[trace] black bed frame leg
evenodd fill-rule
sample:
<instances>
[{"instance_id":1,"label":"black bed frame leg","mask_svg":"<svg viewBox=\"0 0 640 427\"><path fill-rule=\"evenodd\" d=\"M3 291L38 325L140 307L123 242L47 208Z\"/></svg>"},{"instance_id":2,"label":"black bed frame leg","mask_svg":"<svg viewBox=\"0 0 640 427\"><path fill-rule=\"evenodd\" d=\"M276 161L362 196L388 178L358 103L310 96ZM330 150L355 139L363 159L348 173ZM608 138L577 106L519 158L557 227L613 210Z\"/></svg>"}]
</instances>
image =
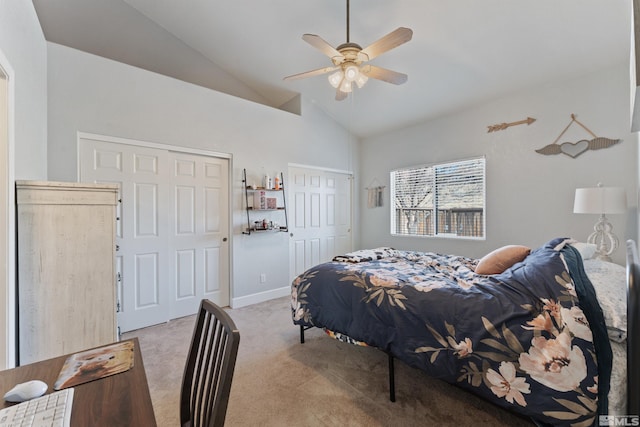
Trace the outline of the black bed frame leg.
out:
<instances>
[{"instance_id":1,"label":"black bed frame leg","mask_svg":"<svg viewBox=\"0 0 640 427\"><path fill-rule=\"evenodd\" d=\"M396 402L395 391L395 375L394 362L394 358L390 352L386 352L388 356L389 393L389 397L391 402ZM305 328L303 325L299 325L300 329L300 343L304 344L305 341L304 336L304 331L310 327Z\"/></svg>"},{"instance_id":2,"label":"black bed frame leg","mask_svg":"<svg viewBox=\"0 0 640 427\"><path fill-rule=\"evenodd\" d=\"M390 399L391 403L396 401L395 394L395 388L394 365L394 357L390 354L392 353L388 353L389 375L389 391Z\"/></svg>"}]
</instances>

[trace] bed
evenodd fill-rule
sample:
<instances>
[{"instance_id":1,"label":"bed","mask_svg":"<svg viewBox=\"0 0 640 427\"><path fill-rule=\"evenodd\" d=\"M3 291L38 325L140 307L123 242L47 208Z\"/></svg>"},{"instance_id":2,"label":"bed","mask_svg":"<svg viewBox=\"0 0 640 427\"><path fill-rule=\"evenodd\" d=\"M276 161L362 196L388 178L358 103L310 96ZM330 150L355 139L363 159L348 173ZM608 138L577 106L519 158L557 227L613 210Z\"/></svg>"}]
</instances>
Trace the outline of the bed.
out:
<instances>
[{"instance_id":1,"label":"bed","mask_svg":"<svg viewBox=\"0 0 640 427\"><path fill-rule=\"evenodd\" d=\"M592 258L593 247L564 238L557 238L534 250L518 246L501 248L479 260L460 256L380 248L346 254L307 270L293 280L291 305L293 322L299 326L302 343L305 329L314 327L323 328L329 336L351 344L377 347L389 355L389 398L395 401L393 363L397 359L430 375L468 390L506 409L530 418L538 424L583 426L598 424L601 415L638 414L639 368L627 365L639 351L640 339L631 340L637 330L635 285L640 269L634 242L628 242L628 268ZM630 291L627 316L627 281Z\"/></svg>"}]
</instances>

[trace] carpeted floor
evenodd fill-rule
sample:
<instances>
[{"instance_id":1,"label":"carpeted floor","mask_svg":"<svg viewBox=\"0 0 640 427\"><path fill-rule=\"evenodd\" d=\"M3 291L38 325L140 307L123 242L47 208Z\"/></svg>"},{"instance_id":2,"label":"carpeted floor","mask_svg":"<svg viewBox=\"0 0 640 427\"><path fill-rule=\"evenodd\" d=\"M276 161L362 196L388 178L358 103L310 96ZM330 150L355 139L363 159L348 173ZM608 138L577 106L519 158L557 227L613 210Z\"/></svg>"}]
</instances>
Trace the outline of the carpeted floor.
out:
<instances>
[{"instance_id":1,"label":"carpeted floor","mask_svg":"<svg viewBox=\"0 0 640 427\"><path fill-rule=\"evenodd\" d=\"M390 402L388 397L387 356L379 350L354 346L331 339L318 329L307 330L305 344L299 343L299 328L292 324L288 297L228 311L240 331L241 339L226 421L227 426L478 426L513 426L534 425L529 421L507 412L469 393L431 377L396 360L396 403ZM122 338L139 337L158 426L178 426L179 396L182 375L195 317L189 316L164 324L126 333Z\"/></svg>"}]
</instances>

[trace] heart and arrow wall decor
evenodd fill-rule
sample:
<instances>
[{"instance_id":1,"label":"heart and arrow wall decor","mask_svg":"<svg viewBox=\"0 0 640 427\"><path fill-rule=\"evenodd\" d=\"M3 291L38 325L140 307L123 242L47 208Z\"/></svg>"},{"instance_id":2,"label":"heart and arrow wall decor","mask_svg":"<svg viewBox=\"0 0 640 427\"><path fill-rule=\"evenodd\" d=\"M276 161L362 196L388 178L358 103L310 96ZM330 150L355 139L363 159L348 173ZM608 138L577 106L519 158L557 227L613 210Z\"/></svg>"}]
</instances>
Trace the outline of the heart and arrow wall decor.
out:
<instances>
[{"instance_id":1,"label":"heart and arrow wall decor","mask_svg":"<svg viewBox=\"0 0 640 427\"><path fill-rule=\"evenodd\" d=\"M598 137L589 129L583 124L577 120L575 114L571 114L571 121L560 134L553 143L535 151L540 154L547 155L564 154L572 158L575 158L589 150L595 150L607 148L621 141L618 139L613 139L602 137ZM574 122L580 126L593 137L591 140L583 139L576 142L566 142L558 143L564 134Z\"/></svg>"},{"instance_id":2,"label":"heart and arrow wall decor","mask_svg":"<svg viewBox=\"0 0 640 427\"><path fill-rule=\"evenodd\" d=\"M486 131L489 133L501 130L505 130L509 127L524 124L530 125L532 123L536 121L536 119L535 118L527 117L528 118L523 120L507 123L503 123L487 126L488 130Z\"/></svg>"}]
</instances>

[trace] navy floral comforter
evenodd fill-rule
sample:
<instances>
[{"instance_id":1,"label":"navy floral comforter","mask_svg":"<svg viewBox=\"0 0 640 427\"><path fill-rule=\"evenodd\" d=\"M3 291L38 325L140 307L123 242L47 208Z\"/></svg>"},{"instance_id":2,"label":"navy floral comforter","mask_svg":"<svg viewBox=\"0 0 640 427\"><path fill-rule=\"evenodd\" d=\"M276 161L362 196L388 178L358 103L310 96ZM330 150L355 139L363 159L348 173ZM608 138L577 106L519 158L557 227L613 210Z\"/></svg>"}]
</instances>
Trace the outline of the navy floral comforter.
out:
<instances>
[{"instance_id":1,"label":"navy floral comforter","mask_svg":"<svg viewBox=\"0 0 640 427\"><path fill-rule=\"evenodd\" d=\"M611 350L606 337L602 340L604 321L591 284L584 273L579 255L567 243L567 239L558 238L533 251L526 259L499 275L485 276L473 273L477 260L465 257L395 250L388 248L349 254L312 268L296 278L292 285L292 314L295 325L322 327L356 342L360 341L388 352L411 366L424 370L430 375L465 388L501 406L545 424L581 426L593 425L597 420L600 407L605 407L611 360Z\"/></svg>"}]
</instances>

